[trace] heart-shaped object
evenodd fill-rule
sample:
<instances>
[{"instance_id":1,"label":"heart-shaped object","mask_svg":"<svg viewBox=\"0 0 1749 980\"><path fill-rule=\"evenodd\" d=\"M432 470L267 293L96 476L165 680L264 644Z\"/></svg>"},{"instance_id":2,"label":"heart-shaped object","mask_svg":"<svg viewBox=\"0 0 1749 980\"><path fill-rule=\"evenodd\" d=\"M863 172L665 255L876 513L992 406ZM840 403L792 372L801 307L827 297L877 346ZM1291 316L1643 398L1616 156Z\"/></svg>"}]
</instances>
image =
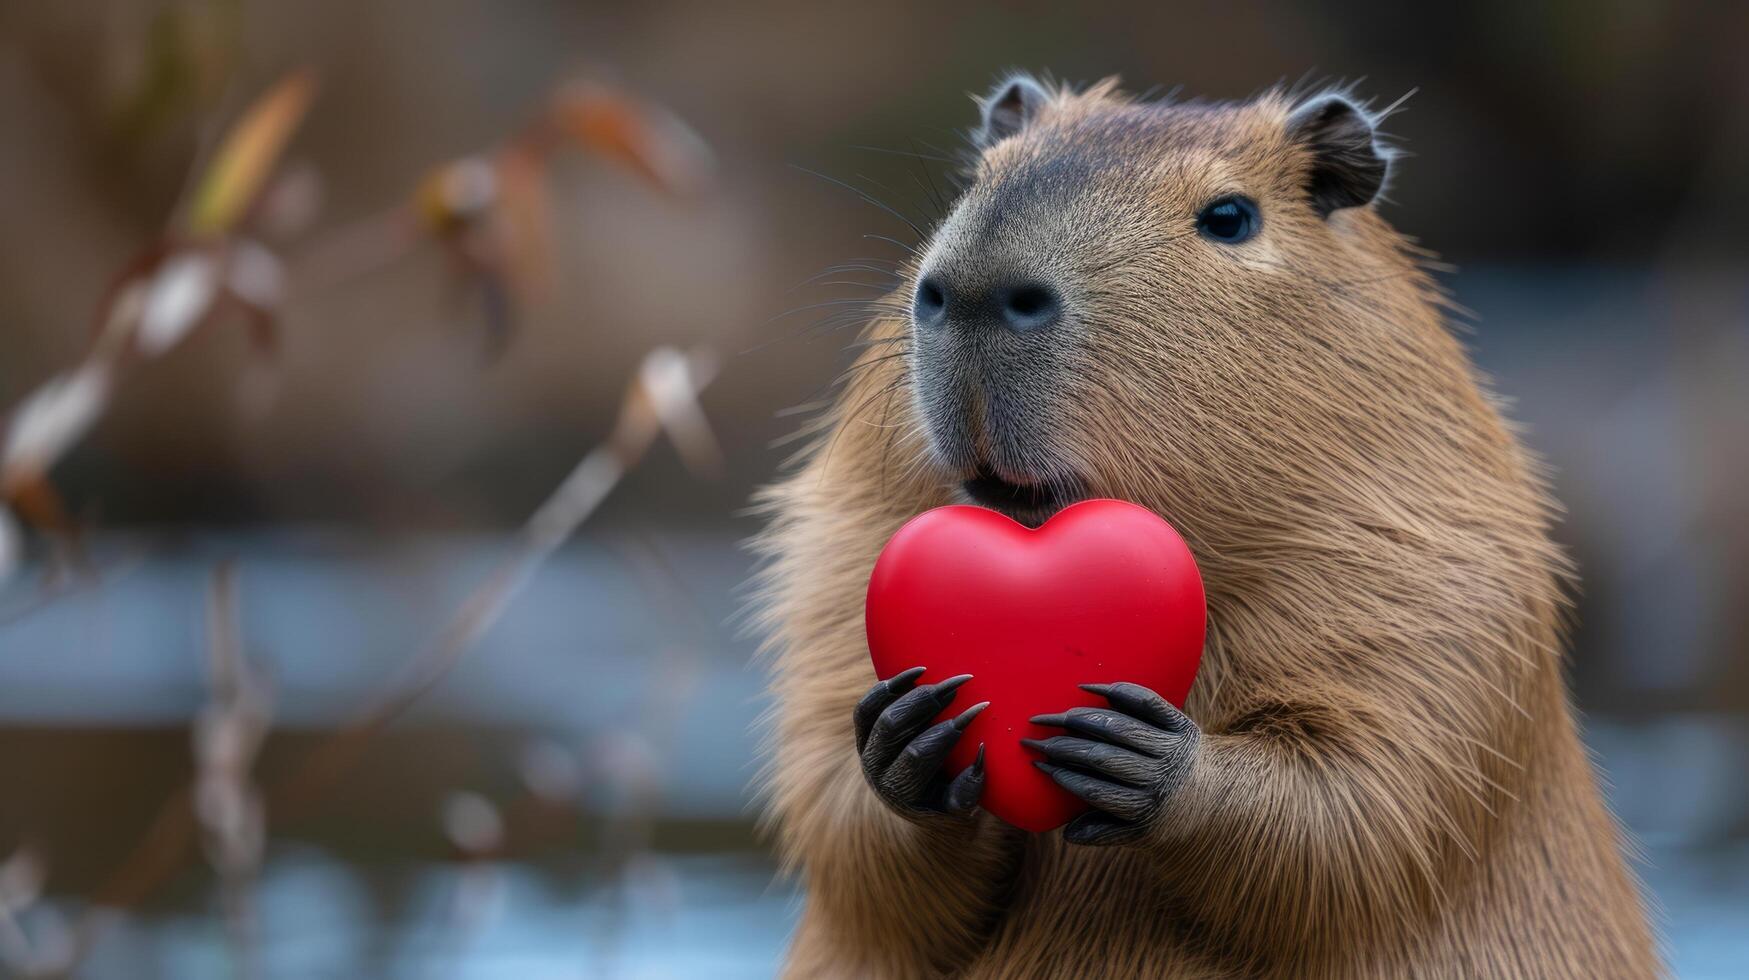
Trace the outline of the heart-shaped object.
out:
<instances>
[{"instance_id":1,"label":"heart-shaped object","mask_svg":"<svg viewBox=\"0 0 1749 980\"><path fill-rule=\"evenodd\" d=\"M1016 827L1040 833L1061 826L1087 807L1031 764L1038 756L1020 745L1021 738L1047 738L1062 731L1030 723L1031 716L1105 703L1077 686L1084 683L1130 682L1146 686L1182 708L1201 660L1206 622L1205 594L1194 558L1178 533L1154 513L1127 502L1101 499L1073 504L1033 530L993 510L967 506L940 507L914 518L890 539L874 567L867 595L866 630L876 674L883 679L919 664L927 669L918 683L933 683L961 673L972 674L943 718L981 701L991 702L961 737L944 768L954 774L973 763L980 742L986 745L986 783L981 806Z\"/></svg>"}]
</instances>

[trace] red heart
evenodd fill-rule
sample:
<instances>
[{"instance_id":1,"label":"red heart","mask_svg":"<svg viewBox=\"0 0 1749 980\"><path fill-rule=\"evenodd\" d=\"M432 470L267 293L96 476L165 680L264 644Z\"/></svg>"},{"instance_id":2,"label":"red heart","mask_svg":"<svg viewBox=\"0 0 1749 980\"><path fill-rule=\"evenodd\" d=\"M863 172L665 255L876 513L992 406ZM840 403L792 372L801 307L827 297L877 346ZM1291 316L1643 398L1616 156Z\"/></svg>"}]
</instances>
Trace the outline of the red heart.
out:
<instances>
[{"instance_id":1,"label":"red heart","mask_svg":"<svg viewBox=\"0 0 1749 980\"><path fill-rule=\"evenodd\" d=\"M1032 715L1105 704L1103 699L1079 689L1081 683L1133 682L1148 687L1182 708L1202 656L1206 615L1202 580L1189 549L1172 526L1142 507L1116 500L1090 500L1067 507L1034 531L995 511L969 506L939 507L910 521L888 541L875 566L867 594L866 629L876 673L882 679L919 664L928 668L919 683L935 682L960 673L972 674L943 718L985 699L991 706L974 720L949 757L946 769L955 774L971 764L981 741L987 745L984 808L1016 827L1040 833L1064 824L1087 807L1031 764L1037 756L1020 745L1021 738L1047 738L1062 731L1030 723Z\"/></svg>"}]
</instances>

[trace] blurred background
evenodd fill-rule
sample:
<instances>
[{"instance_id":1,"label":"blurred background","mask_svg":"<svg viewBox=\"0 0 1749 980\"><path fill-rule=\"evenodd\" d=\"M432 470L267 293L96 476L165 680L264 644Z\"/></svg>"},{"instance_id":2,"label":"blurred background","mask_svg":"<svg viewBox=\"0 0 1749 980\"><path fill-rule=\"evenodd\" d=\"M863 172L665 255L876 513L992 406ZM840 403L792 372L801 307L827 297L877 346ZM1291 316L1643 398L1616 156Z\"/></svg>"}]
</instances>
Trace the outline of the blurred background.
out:
<instances>
[{"instance_id":1,"label":"blurred background","mask_svg":"<svg viewBox=\"0 0 1749 980\"><path fill-rule=\"evenodd\" d=\"M757 833L750 792L763 678L736 620L755 522L741 510L789 451L775 445L847 362L853 321L916 233L838 180L923 224L935 218L978 93L1009 67L1231 99L1304 76L1354 80L1382 105L1414 92L1389 127L1407 150L1384 213L1450 263L1470 345L1551 467L1584 581L1571 669L1587 735L1645 858L1640 866L1679 976L1733 976L1749 961L1749 519L1749 182L1749 7L1706 3L944 4L444 2L397 3L0 2L0 416L6 424L0 516L0 976L769 976L796 908Z\"/></svg>"}]
</instances>

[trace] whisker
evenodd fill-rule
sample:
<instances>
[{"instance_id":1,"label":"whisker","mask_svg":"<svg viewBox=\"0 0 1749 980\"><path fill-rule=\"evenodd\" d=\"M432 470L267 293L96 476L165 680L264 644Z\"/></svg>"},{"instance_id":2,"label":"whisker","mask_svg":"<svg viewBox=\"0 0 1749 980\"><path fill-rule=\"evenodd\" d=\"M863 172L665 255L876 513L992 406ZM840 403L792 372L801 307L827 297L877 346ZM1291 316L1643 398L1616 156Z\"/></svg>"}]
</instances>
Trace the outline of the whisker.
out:
<instances>
[{"instance_id":1,"label":"whisker","mask_svg":"<svg viewBox=\"0 0 1749 980\"><path fill-rule=\"evenodd\" d=\"M840 420L827 445L822 459L820 471L820 479L822 482L830 471L830 461L837 445L845 433L874 399L886 395L886 390L904 379L902 372L872 395L861 400Z\"/></svg>"},{"instance_id":2,"label":"whisker","mask_svg":"<svg viewBox=\"0 0 1749 980\"><path fill-rule=\"evenodd\" d=\"M899 336L870 338L850 342L845 345L845 350L855 350L871 348L882 345L908 342L911 338L909 332Z\"/></svg>"},{"instance_id":3,"label":"whisker","mask_svg":"<svg viewBox=\"0 0 1749 980\"><path fill-rule=\"evenodd\" d=\"M900 247L919 259L923 258L923 253L919 252L915 247L899 240L886 236L875 234L865 234L863 238L883 241Z\"/></svg>"},{"instance_id":4,"label":"whisker","mask_svg":"<svg viewBox=\"0 0 1749 980\"><path fill-rule=\"evenodd\" d=\"M777 344L812 335L823 335L847 326L868 323L884 315L894 317L906 315L906 311L900 310L883 296L861 299L837 300L807 305L793 309L768 320L766 326L792 315L810 310L843 306L848 307L801 328L753 345L739 352L743 356L761 352Z\"/></svg>"},{"instance_id":5,"label":"whisker","mask_svg":"<svg viewBox=\"0 0 1749 980\"><path fill-rule=\"evenodd\" d=\"M894 440L890 438L883 442L880 459L880 486L884 497L888 492L888 485L887 480L889 459ZM883 409L879 428L887 428L892 406L893 395L898 391L898 384L890 385Z\"/></svg>"},{"instance_id":6,"label":"whisker","mask_svg":"<svg viewBox=\"0 0 1749 980\"><path fill-rule=\"evenodd\" d=\"M923 173L928 185L931 196L936 203L938 215L944 215L948 209L948 197L942 194L940 189L936 183L933 172L928 167L920 165L918 169Z\"/></svg>"},{"instance_id":7,"label":"whisker","mask_svg":"<svg viewBox=\"0 0 1749 980\"><path fill-rule=\"evenodd\" d=\"M858 144L853 144L851 148L859 150L929 161L953 164L959 162L949 157L926 154L910 151Z\"/></svg>"},{"instance_id":8,"label":"whisker","mask_svg":"<svg viewBox=\"0 0 1749 980\"><path fill-rule=\"evenodd\" d=\"M865 272L878 275L890 276L897 282L900 278L895 271L859 262L850 262L832 266L790 287L789 292L794 292L806 286L817 283L827 276L842 274L850 272Z\"/></svg>"},{"instance_id":9,"label":"whisker","mask_svg":"<svg viewBox=\"0 0 1749 980\"><path fill-rule=\"evenodd\" d=\"M906 225L920 238L926 237L926 233L901 212L850 183L792 163L793 168L846 189L857 195L866 202L884 211Z\"/></svg>"},{"instance_id":10,"label":"whisker","mask_svg":"<svg viewBox=\"0 0 1749 980\"><path fill-rule=\"evenodd\" d=\"M771 318L767 321L767 325L780 321L796 314L806 312L817 309L857 305L865 306L879 300L861 299L838 299L817 302L793 308Z\"/></svg>"},{"instance_id":11,"label":"whisker","mask_svg":"<svg viewBox=\"0 0 1749 980\"><path fill-rule=\"evenodd\" d=\"M853 280L841 280L826 280L818 281L817 285L828 286L847 286L879 290L883 292L891 291L893 284L870 283Z\"/></svg>"}]
</instances>

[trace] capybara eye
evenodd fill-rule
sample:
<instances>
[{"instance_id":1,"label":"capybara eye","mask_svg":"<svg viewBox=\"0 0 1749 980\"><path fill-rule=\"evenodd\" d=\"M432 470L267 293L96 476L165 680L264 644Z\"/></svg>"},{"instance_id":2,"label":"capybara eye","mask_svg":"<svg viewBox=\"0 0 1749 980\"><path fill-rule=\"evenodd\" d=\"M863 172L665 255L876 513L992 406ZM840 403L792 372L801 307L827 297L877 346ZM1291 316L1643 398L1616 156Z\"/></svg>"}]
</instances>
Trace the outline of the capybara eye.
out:
<instances>
[{"instance_id":1,"label":"capybara eye","mask_svg":"<svg viewBox=\"0 0 1749 980\"><path fill-rule=\"evenodd\" d=\"M1256 234L1260 227L1260 216L1256 203L1247 197L1235 195L1222 198L1207 205L1198 216L1197 228L1205 237L1227 244L1235 244L1248 240Z\"/></svg>"}]
</instances>

